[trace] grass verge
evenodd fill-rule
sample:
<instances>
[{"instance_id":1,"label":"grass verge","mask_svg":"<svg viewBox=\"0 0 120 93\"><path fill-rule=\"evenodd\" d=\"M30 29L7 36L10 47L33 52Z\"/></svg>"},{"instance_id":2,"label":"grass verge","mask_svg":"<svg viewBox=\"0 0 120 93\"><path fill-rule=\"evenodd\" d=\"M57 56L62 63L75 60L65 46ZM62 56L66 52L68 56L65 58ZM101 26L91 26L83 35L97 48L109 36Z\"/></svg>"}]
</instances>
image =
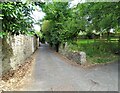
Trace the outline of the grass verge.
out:
<instances>
[{"instance_id":1,"label":"grass verge","mask_svg":"<svg viewBox=\"0 0 120 93\"><path fill-rule=\"evenodd\" d=\"M96 41L92 39L91 40L89 39L85 40L79 40L71 42L68 43L68 48L72 51L82 51L86 52L88 62L92 63L93 64L99 63L98 64L102 63L106 63L114 61L118 59L118 55L116 54L118 50L118 42L115 41L115 42L112 41L111 43L109 40L109 42L102 40L104 41Z\"/></svg>"}]
</instances>

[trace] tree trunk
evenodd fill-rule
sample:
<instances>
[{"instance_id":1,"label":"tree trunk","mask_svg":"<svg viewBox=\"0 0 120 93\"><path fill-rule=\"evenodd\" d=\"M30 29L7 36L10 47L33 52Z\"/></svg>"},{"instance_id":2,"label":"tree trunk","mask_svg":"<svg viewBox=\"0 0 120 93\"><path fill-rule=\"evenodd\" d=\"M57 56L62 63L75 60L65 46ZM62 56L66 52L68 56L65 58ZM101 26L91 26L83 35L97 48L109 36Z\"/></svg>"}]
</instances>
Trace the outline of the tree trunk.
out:
<instances>
[{"instance_id":1,"label":"tree trunk","mask_svg":"<svg viewBox=\"0 0 120 93\"><path fill-rule=\"evenodd\" d=\"M120 56L120 37L119 35L118 46L118 53Z\"/></svg>"},{"instance_id":2,"label":"tree trunk","mask_svg":"<svg viewBox=\"0 0 120 93\"><path fill-rule=\"evenodd\" d=\"M54 44L50 43L50 47L54 46L52 45Z\"/></svg>"},{"instance_id":3,"label":"tree trunk","mask_svg":"<svg viewBox=\"0 0 120 93\"><path fill-rule=\"evenodd\" d=\"M65 47L65 43L63 43L63 50Z\"/></svg>"},{"instance_id":4,"label":"tree trunk","mask_svg":"<svg viewBox=\"0 0 120 93\"><path fill-rule=\"evenodd\" d=\"M110 32L108 30L107 35L107 39L109 42L110 38Z\"/></svg>"},{"instance_id":5,"label":"tree trunk","mask_svg":"<svg viewBox=\"0 0 120 93\"><path fill-rule=\"evenodd\" d=\"M59 43L60 45L59 41L55 46L56 48L56 52L59 52Z\"/></svg>"},{"instance_id":6,"label":"tree trunk","mask_svg":"<svg viewBox=\"0 0 120 93\"><path fill-rule=\"evenodd\" d=\"M118 54L119 58L118 56L118 62L120 62L120 37L119 35L118 46Z\"/></svg>"}]
</instances>

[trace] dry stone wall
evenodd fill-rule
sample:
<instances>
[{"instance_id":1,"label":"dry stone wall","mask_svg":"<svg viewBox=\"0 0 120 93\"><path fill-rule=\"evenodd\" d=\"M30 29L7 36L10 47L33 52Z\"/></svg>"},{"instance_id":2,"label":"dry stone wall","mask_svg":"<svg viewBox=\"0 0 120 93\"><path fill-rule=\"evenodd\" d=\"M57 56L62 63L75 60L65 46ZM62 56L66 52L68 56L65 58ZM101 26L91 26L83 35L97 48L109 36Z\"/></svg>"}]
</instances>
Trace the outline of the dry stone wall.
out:
<instances>
[{"instance_id":1,"label":"dry stone wall","mask_svg":"<svg viewBox=\"0 0 120 93\"><path fill-rule=\"evenodd\" d=\"M59 48L59 53L63 55L69 59L72 60L78 64L82 64L80 65L86 64L87 60L86 62L86 53L82 51L77 52L79 51L75 52L77 51L70 51L67 45L67 44L63 47L63 45L62 44Z\"/></svg>"},{"instance_id":2,"label":"dry stone wall","mask_svg":"<svg viewBox=\"0 0 120 93\"><path fill-rule=\"evenodd\" d=\"M22 35L13 35L15 36L10 36L7 38L3 38L2 41L2 48L0 44L0 48L2 51L2 57L0 57L1 60L2 58L2 74L4 74L8 72L10 70L15 70L17 69L19 65L23 64L26 58L28 58L32 53L33 55L33 52L37 49L38 45L38 39L35 37L28 36Z\"/></svg>"}]
</instances>

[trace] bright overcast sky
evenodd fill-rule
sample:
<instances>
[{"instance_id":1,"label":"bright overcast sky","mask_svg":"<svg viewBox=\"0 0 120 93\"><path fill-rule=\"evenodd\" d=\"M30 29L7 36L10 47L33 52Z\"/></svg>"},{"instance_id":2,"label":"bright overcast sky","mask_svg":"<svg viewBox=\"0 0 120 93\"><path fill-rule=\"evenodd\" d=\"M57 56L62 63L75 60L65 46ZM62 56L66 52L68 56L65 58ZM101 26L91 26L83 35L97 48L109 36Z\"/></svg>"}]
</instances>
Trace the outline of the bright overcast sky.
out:
<instances>
[{"instance_id":1,"label":"bright overcast sky","mask_svg":"<svg viewBox=\"0 0 120 93\"><path fill-rule=\"evenodd\" d=\"M34 10L32 15L31 15L36 21L39 20L43 19L45 15L45 13L41 11L43 10L38 6L36 6L35 12Z\"/></svg>"},{"instance_id":2,"label":"bright overcast sky","mask_svg":"<svg viewBox=\"0 0 120 93\"><path fill-rule=\"evenodd\" d=\"M70 7L72 7L78 4L78 3L82 3L86 1L84 0L73 0L71 3Z\"/></svg>"}]
</instances>

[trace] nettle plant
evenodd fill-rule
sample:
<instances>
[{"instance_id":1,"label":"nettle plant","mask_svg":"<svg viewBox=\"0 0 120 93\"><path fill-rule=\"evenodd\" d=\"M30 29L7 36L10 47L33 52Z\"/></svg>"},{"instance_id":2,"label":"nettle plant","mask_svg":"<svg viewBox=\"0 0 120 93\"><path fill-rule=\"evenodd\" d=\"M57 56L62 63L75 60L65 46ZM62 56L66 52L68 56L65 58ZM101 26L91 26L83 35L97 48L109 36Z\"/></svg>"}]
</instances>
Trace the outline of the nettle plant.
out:
<instances>
[{"instance_id":1,"label":"nettle plant","mask_svg":"<svg viewBox=\"0 0 120 93\"><path fill-rule=\"evenodd\" d=\"M0 37L3 37L8 35L8 33L12 35L27 34L34 34L34 31L30 28L34 27L32 26L33 22L33 19L30 14L34 10L32 6L32 5L25 3L24 4L21 2L0 2L0 11L1 9L0 16L0 24L2 28L0 30L1 30L0 33Z\"/></svg>"}]
</instances>

